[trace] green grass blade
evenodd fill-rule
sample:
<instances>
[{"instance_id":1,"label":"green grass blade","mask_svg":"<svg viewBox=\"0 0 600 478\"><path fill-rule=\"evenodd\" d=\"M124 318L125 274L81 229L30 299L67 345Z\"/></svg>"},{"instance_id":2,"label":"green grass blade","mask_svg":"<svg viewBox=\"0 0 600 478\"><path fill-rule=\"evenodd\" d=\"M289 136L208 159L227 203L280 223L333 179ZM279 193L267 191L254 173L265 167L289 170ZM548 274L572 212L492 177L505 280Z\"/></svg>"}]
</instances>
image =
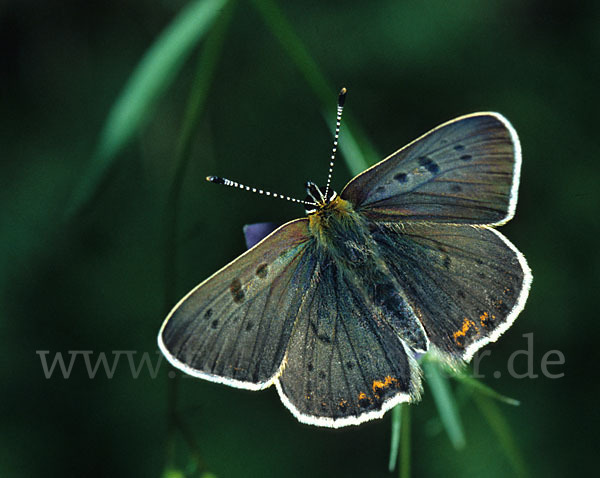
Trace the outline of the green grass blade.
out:
<instances>
[{"instance_id":1,"label":"green grass blade","mask_svg":"<svg viewBox=\"0 0 600 478\"><path fill-rule=\"evenodd\" d=\"M344 139L340 143L339 147L342 153L348 168L353 175L357 175L365 170L376 161L369 161L366 156L362 152L351 130L348 128L344 135Z\"/></svg>"},{"instance_id":2,"label":"green grass blade","mask_svg":"<svg viewBox=\"0 0 600 478\"><path fill-rule=\"evenodd\" d=\"M521 477L525 477L529 476L525 463L515 442L508 423L497 406L492 399L485 395L480 393L473 393L473 399L483 415L496 435L505 453L512 465L517 475Z\"/></svg>"},{"instance_id":3,"label":"green grass blade","mask_svg":"<svg viewBox=\"0 0 600 478\"><path fill-rule=\"evenodd\" d=\"M351 114L346 114L344 121L346 125L346 137L344 140L349 145L340 145L344 157L349 169L354 172L358 166L360 168L356 174L363 171L367 168L383 159L382 155L378 152L364 133L358 124L353 118ZM356 155L354 159L352 155ZM360 157L357 156L360 152Z\"/></svg>"},{"instance_id":4,"label":"green grass blade","mask_svg":"<svg viewBox=\"0 0 600 478\"><path fill-rule=\"evenodd\" d=\"M507 404L513 406L517 406L521 403L518 400L505 396L499 393L488 386L484 384L478 380L466 374L462 373L453 374L453 378L459 381L466 386L476 391L489 397Z\"/></svg>"},{"instance_id":5,"label":"green grass blade","mask_svg":"<svg viewBox=\"0 0 600 478\"><path fill-rule=\"evenodd\" d=\"M464 431L456 403L447 379L444 375L438 363L431 360L422 360L422 366L433 396L440 418L450 440L456 450L463 449L466 443Z\"/></svg>"},{"instance_id":6,"label":"green grass blade","mask_svg":"<svg viewBox=\"0 0 600 478\"><path fill-rule=\"evenodd\" d=\"M327 105L338 96L331 95L334 91L322 73L313 58L308 51L275 1L271 0L252 0L255 6L269 29L277 39L293 61L313 91L317 96L322 104Z\"/></svg>"},{"instance_id":7,"label":"green grass blade","mask_svg":"<svg viewBox=\"0 0 600 478\"><path fill-rule=\"evenodd\" d=\"M280 43L307 82L310 88L321 103L325 111L334 111L338 91L330 85L298 35L295 32L292 26L274 0L253 0L254 4L266 25ZM347 114L342 127L344 140L339 143L345 162L353 174L361 172L380 158L372 145L352 119ZM334 117L326 113L328 124L335 125Z\"/></svg>"},{"instance_id":8,"label":"green grass blade","mask_svg":"<svg viewBox=\"0 0 600 478\"><path fill-rule=\"evenodd\" d=\"M400 406L402 411L402 422L403 424L401 432L401 446L400 457L401 459L399 473L399 478L410 478L411 470L411 446L410 405L405 403Z\"/></svg>"},{"instance_id":9,"label":"green grass blade","mask_svg":"<svg viewBox=\"0 0 600 478\"><path fill-rule=\"evenodd\" d=\"M344 122L341 127L340 134L339 149L342 153L347 166L353 175L357 175L369 167L374 161L369 161L362 151L358 141L357 141L351 128ZM324 116L331 128L333 134L335 131L335 116L330 114L325 113Z\"/></svg>"},{"instance_id":10,"label":"green grass blade","mask_svg":"<svg viewBox=\"0 0 600 478\"><path fill-rule=\"evenodd\" d=\"M227 0L197 0L186 5L161 34L145 54L130 77L110 111L100 136L97 147L87 171L81 182L77 185L67 210L68 217L77 213L94 196L113 162L116 154L125 146L147 117L154 104L173 79L194 47L209 29L225 4Z\"/></svg>"},{"instance_id":11,"label":"green grass blade","mask_svg":"<svg viewBox=\"0 0 600 478\"><path fill-rule=\"evenodd\" d=\"M390 453L388 465L388 468L390 472L394 471L396 467L399 449L401 428L402 408L402 404L400 404L395 406L392 410L391 432L390 447Z\"/></svg>"},{"instance_id":12,"label":"green grass blade","mask_svg":"<svg viewBox=\"0 0 600 478\"><path fill-rule=\"evenodd\" d=\"M173 305L177 295L175 286L177 274L176 268L179 207L183 183L188 167L193 134L196 130L202 114L218 62L222 55L223 44L230 24L234 9L237 4L236 0L230 0L229 4L223 9L223 13L217 20L208 35L199 56L195 75L187 102L181 130L175 150L174 158L175 164L175 172L170 186L167 200L164 230L165 234L165 315Z\"/></svg>"}]
</instances>

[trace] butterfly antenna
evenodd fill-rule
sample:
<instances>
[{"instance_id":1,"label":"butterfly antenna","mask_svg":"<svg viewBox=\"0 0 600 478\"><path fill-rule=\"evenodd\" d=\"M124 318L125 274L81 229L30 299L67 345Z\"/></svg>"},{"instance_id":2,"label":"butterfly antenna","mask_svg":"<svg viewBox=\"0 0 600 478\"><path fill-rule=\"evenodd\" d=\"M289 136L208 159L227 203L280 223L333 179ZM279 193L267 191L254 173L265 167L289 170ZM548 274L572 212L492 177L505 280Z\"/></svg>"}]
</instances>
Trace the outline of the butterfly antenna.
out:
<instances>
[{"instance_id":1,"label":"butterfly antenna","mask_svg":"<svg viewBox=\"0 0 600 478\"><path fill-rule=\"evenodd\" d=\"M347 92L347 88L342 88L339 93L338 100L336 122L336 126L333 145L332 153L329 167L329 171L326 185L325 196L327 198L329 192L335 160L337 149L342 116L343 109Z\"/></svg>"},{"instance_id":2,"label":"butterfly antenna","mask_svg":"<svg viewBox=\"0 0 600 478\"><path fill-rule=\"evenodd\" d=\"M280 194L253 187L247 186L242 184L222 177L216 176L207 176L206 179L209 182L217 184L221 184L226 186L233 187L260 194L275 198L286 200L291 202L303 204L305 205L316 206L316 204L312 202L301 200Z\"/></svg>"}]
</instances>

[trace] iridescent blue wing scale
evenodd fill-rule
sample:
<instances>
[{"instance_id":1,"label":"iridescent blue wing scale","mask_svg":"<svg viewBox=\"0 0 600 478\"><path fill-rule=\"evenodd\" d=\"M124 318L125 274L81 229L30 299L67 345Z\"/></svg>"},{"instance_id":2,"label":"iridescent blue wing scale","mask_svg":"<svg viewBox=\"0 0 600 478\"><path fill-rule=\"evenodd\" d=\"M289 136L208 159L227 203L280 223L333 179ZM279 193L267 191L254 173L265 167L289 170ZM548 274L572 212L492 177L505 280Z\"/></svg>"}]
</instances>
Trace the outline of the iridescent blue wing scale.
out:
<instances>
[{"instance_id":1,"label":"iridescent blue wing scale","mask_svg":"<svg viewBox=\"0 0 600 478\"><path fill-rule=\"evenodd\" d=\"M342 192L340 197L350 200L357 210L373 221L391 221L422 220L431 222L498 225L511 219L515 211L521 162L520 146L516 133L508 121L497 113L476 113L455 119L434 129L362 173L349 182Z\"/></svg>"},{"instance_id":2,"label":"iridescent blue wing scale","mask_svg":"<svg viewBox=\"0 0 600 478\"><path fill-rule=\"evenodd\" d=\"M256 390L270 386L279 372L300 303L310 284L315 266L314 257L306 253L312 241L308 234L307 218L286 223L252 248L196 287L177 304L167 318L159 334L159 346L172 365L191 375L236 387Z\"/></svg>"}]
</instances>

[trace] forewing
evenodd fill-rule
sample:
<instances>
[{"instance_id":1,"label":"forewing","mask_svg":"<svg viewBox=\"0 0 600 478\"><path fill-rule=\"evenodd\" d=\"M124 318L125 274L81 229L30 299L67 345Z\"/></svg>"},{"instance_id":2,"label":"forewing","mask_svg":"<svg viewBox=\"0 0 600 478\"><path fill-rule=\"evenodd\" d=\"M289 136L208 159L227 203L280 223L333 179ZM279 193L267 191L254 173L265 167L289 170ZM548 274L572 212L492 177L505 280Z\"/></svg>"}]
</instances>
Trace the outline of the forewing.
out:
<instances>
[{"instance_id":1,"label":"forewing","mask_svg":"<svg viewBox=\"0 0 600 478\"><path fill-rule=\"evenodd\" d=\"M420 378L418 366L409 349L386 321L377 312L377 307L368 301L333 261L319 260L313 281L302 302L288 348L282 372L275 382L282 401L301 422L320 426L339 427L362 422L379 417L396 404L418 398L420 391Z\"/></svg>"},{"instance_id":2,"label":"forewing","mask_svg":"<svg viewBox=\"0 0 600 478\"><path fill-rule=\"evenodd\" d=\"M449 358L469 360L478 349L489 342L494 341L511 325L524 306L527 298L532 277L524 256L499 232L491 228L478 226L406 223L398 225L386 224L373 225L373 236L378 245L380 254L399 283L414 311L421 320L431 344Z\"/></svg>"},{"instance_id":3,"label":"forewing","mask_svg":"<svg viewBox=\"0 0 600 478\"><path fill-rule=\"evenodd\" d=\"M189 374L213 381L247 389L268 388L280 368L303 293L308 286L314 269L314 258L307 253L310 243L306 219L298 219L282 226L262 241L199 285L177 304L166 319L159 334L158 341L160 348L173 365Z\"/></svg>"},{"instance_id":4,"label":"forewing","mask_svg":"<svg viewBox=\"0 0 600 478\"><path fill-rule=\"evenodd\" d=\"M434 129L349 181L340 196L350 201L356 209L371 219L380 221L425 220L433 222L475 224L500 224L512 219L516 205L521 161L520 145L516 132L505 118L497 113L476 113L455 119Z\"/></svg>"}]
</instances>

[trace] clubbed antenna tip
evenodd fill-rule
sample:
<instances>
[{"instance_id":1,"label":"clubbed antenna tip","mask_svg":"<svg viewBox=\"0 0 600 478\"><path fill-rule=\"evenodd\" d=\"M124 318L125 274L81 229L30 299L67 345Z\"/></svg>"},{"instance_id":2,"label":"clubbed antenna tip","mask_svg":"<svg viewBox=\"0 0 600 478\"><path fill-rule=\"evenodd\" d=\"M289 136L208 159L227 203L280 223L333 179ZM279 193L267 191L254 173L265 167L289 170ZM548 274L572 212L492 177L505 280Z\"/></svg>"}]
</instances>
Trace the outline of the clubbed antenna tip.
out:
<instances>
[{"instance_id":1,"label":"clubbed antenna tip","mask_svg":"<svg viewBox=\"0 0 600 478\"><path fill-rule=\"evenodd\" d=\"M338 106L343 107L345 102L345 99L347 94L347 90L345 87L341 89L338 98Z\"/></svg>"}]
</instances>

